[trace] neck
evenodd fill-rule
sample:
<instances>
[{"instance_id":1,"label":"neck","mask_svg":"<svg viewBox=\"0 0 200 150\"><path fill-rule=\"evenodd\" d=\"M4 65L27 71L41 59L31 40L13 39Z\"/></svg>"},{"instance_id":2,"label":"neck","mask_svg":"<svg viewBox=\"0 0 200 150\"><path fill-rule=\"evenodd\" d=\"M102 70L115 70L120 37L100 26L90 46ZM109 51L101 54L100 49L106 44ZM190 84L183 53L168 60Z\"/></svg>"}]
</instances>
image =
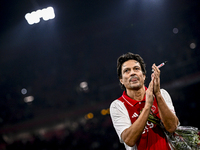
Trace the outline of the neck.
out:
<instances>
[{"instance_id":1,"label":"neck","mask_svg":"<svg viewBox=\"0 0 200 150\"><path fill-rule=\"evenodd\" d=\"M145 95L145 87L143 86L142 88L135 90L131 89L127 89L126 92L127 95L131 98L138 101L144 100L143 99Z\"/></svg>"}]
</instances>

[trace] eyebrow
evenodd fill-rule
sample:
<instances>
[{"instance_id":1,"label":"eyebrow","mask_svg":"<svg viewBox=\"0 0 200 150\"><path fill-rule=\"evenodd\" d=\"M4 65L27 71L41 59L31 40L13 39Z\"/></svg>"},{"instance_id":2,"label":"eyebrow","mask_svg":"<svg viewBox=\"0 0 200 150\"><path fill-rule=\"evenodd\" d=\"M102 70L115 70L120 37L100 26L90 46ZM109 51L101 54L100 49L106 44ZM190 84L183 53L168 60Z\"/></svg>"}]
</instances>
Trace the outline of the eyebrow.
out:
<instances>
[{"instance_id":1,"label":"eyebrow","mask_svg":"<svg viewBox=\"0 0 200 150\"><path fill-rule=\"evenodd\" d=\"M140 65L133 65L135 66L128 67L124 66L122 67L122 71L126 70L127 69L139 67L142 71L142 69Z\"/></svg>"},{"instance_id":2,"label":"eyebrow","mask_svg":"<svg viewBox=\"0 0 200 150\"><path fill-rule=\"evenodd\" d=\"M140 64L137 62L136 61L136 65L129 67L128 68L136 67L140 67L141 68ZM122 65L122 69L124 67L126 67L126 65Z\"/></svg>"}]
</instances>

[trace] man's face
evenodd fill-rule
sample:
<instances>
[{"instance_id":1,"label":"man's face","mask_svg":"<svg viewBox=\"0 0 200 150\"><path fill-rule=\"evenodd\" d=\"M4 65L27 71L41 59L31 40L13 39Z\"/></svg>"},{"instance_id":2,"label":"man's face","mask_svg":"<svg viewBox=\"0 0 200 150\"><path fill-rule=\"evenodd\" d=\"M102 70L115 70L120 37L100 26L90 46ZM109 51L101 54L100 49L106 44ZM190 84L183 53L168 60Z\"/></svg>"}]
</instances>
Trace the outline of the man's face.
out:
<instances>
[{"instance_id":1,"label":"man's face","mask_svg":"<svg viewBox=\"0 0 200 150\"><path fill-rule=\"evenodd\" d=\"M129 60L125 62L122 65L122 79L121 77L120 82L124 85L127 90L137 90L143 87L145 79L146 76L143 73L141 68L140 63L135 60Z\"/></svg>"}]
</instances>

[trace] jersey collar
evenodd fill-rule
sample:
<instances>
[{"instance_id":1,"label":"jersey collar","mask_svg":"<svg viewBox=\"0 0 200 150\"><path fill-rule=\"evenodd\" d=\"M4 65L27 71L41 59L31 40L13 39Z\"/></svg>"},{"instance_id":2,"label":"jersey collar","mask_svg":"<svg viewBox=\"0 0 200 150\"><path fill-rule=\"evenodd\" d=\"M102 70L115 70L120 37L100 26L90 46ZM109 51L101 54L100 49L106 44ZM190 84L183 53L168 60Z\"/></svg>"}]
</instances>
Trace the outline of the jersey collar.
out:
<instances>
[{"instance_id":1,"label":"jersey collar","mask_svg":"<svg viewBox=\"0 0 200 150\"><path fill-rule=\"evenodd\" d=\"M133 99L128 96L125 91L124 91L122 95L122 97L124 100L125 101L131 106L133 107L135 105L139 102L145 101L146 95L144 96L143 100L139 101ZM146 86L145 89L146 90L147 90Z\"/></svg>"}]
</instances>

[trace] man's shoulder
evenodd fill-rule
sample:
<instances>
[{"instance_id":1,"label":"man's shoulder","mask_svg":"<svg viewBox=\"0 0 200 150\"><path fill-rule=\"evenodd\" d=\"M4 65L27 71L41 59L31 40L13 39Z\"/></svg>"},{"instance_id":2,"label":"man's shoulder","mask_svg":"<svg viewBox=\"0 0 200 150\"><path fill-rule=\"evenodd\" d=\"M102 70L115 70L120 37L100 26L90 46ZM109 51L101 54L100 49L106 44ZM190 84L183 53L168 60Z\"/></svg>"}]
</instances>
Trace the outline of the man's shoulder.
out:
<instances>
[{"instance_id":1,"label":"man's shoulder","mask_svg":"<svg viewBox=\"0 0 200 150\"><path fill-rule=\"evenodd\" d=\"M117 99L116 99L115 100L111 102L110 107L113 107L118 105L122 105L123 103L121 100Z\"/></svg>"},{"instance_id":2,"label":"man's shoulder","mask_svg":"<svg viewBox=\"0 0 200 150\"><path fill-rule=\"evenodd\" d=\"M166 89L162 88L160 89L161 93L168 93Z\"/></svg>"},{"instance_id":3,"label":"man's shoulder","mask_svg":"<svg viewBox=\"0 0 200 150\"><path fill-rule=\"evenodd\" d=\"M170 94L164 89L160 89L161 93L161 94L166 102L171 102L172 101L171 98Z\"/></svg>"},{"instance_id":4,"label":"man's shoulder","mask_svg":"<svg viewBox=\"0 0 200 150\"><path fill-rule=\"evenodd\" d=\"M123 117L124 115L127 116L128 116L128 113L126 108L123 102L117 99L113 101L110 106L110 112L111 118L118 118L119 116Z\"/></svg>"},{"instance_id":5,"label":"man's shoulder","mask_svg":"<svg viewBox=\"0 0 200 150\"><path fill-rule=\"evenodd\" d=\"M123 111L125 108L126 110L126 108L123 102L118 99L117 99L113 101L112 102L110 105L110 111L118 111L116 110L120 111Z\"/></svg>"}]
</instances>

